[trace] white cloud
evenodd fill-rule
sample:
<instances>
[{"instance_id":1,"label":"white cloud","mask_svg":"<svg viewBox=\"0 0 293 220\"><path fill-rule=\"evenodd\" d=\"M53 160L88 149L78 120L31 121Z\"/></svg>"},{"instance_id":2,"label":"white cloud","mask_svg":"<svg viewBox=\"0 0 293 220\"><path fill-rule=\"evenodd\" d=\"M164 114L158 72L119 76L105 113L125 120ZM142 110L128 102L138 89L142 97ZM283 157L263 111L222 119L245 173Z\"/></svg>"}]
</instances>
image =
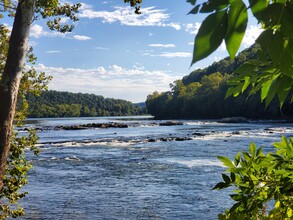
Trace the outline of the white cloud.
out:
<instances>
[{"instance_id":1,"label":"white cloud","mask_svg":"<svg viewBox=\"0 0 293 220\"><path fill-rule=\"evenodd\" d=\"M155 9L155 7L146 7L141 9L142 14L138 15L133 12L133 8L129 6L119 7L121 6L115 6L113 11L96 11L89 5L84 4L80 11L79 17L92 19L97 18L101 19L103 23L109 23L118 22L122 25L133 26L150 26L171 27L177 30L181 29L180 23L168 22L170 15L164 12L167 10Z\"/></svg>"},{"instance_id":2,"label":"white cloud","mask_svg":"<svg viewBox=\"0 0 293 220\"><path fill-rule=\"evenodd\" d=\"M242 43L244 47L248 47L255 43L255 41L262 32L264 30L258 25L250 25L247 29L244 37Z\"/></svg>"},{"instance_id":3,"label":"white cloud","mask_svg":"<svg viewBox=\"0 0 293 220\"><path fill-rule=\"evenodd\" d=\"M67 33L62 33L54 31L48 31L50 32L45 31L43 27L37 24L35 24L31 27L30 32L30 37L37 38L44 37L42 36L51 37L66 37Z\"/></svg>"},{"instance_id":4,"label":"white cloud","mask_svg":"<svg viewBox=\"0 0 293 220\"><path fill-rule=\"evenodd\" d=\"M43 27L39 25L36 24L32 26L30 32L30 36L33 37L38 38L44 34Z\"/></svg>"},{"instance_id":5,"label":"white cloud","mask_svg":"<svg viewBox=\"0 0 293 220\"><path fill-rule=\"evenodd\" d=\"M178 23L177 23L171 22L173 23L169 23L168 26L172 27L177 30L180 30L181 28L180 24Z\"/></svg>"},{"instance_id":6,"label":"white cloud","mask_svg":"<svg viewBox=\"0 0 293 220\"><path fill-rule=\"evenodd\" d=\"M92 38L87 36L81 35L75 35L74 34L73 39L81 41L85 41L93 39Z\"/></svg>"},{"instance_id":7,"label":"white cloud","mask_svg":"<svg viewBox=\"0 0 293 220\"><path fill-rule=\"evenodd\" d=\"M61 51L53 50L50 51L46 51L46 54L61 53Z\"/></svg>"},{"instance_id":8,"label":"white cloud","mask_svg":"<svg viewBox=\"0 0 293 220\"><path fill-rule=\"evenodd\" d=\"M37 24L34 24L31 28L30 33L30 37L37 38L37 39L41 37L60 37L73 39L81 41L91 40L92 38L87 36L81 35L75 35L72 37L68 37L72 34L70 33L62 33L55 31L45 31L43 27Z\"/></svg>"},{"instance_id":9,"label":"white cloud","mask_svg":"<svg viewBox=\"0 0 293 220\"><path fill-rule=\"evenodd\" d=\"M141 55L144 56L157 57L174 58L189 58L193 55L191 53L187 52L163 52L159 54L154 54L154 51L152 50L143 50L145 51L140 51Z\"/></svg>"},{"instance_id":10,"label":"white cloud","mask_svg":"<svg viewBox=\"0 0 293 220\"><path fill-rule=\"evenodd\" d=\"M195 23L189 23L184 25L185 29L185 31L189 33L194 35L197 34L199 29L201 25L201 23L197 22Z\"/></svg>"},{"instance_id":11,"label":"white cloud","mask_svg":"<svg viewBox=\"0 0 293 220\"><path fill-rule=\"evenodd\" d=\"M92 49L99 50L109 50L109 48L101 47L95 47Z\"/></svg>"},{"instance_id":12,"label":"white cloud","mask_svg":"<svg viewBox=\"0 0 293 220\"><path fill-rule=\"evenodd\" d=\"M161 57L172 58L188 58L192 56L192 54L188 52L165 52L159 55L157 55Z\"/></svg>"},{"instance_id":13,"label":"white cloud","mask_svg":"<svg viewBox=\"0 0 293 220\"><path fill-rule=\"evenodd\" d=\"M214 62L217 62L223 59L223 57L217 56L216 56L213 58Z\"/></svg>"},{"instance_id":14,"label":"white cloud","mask_svg":"<svg viewBox=\"0 0 293 220\"><path fill-rule=\"evenodd\" d=\"M152 50L140 50L139 53L143 56L154 56L152 55L154 51Z\"/></svg>"},{"instance_id":15,"label":"white cloud","mask_svg":"<svg viewBox=\"0 0 293 220\"><path fill-rule=\"evenodd\" d=\"M99 67L92 69L66 68L48 67L42 64L36 66L37 71L42 71L49 75L53 76L53 80L49 85L49 89L61 91L92 93L108 97L124 99L136 102L145 101L148 94L150 94L154 91L165 91L169 89L169 83L183 76L180 75L170 76L170 72L166 71L156 70L151 71L145 70L143 66L136 64L131 68L127 68L116 65L114 65L107 67Z\"/></svg>"},{"instance_id":16,"label":"white cloud","mask_svg":"<svg viewBox=\"0 0 293 220\"><path fill-rule=\"evenodd\" d=\"M219 50L223 52L224 51L226 51L226 44L224 40L223 40L219 48Z\"/></svg>"},{"instance_id":17,"label":"white cloud","mask_svg":"<svg viewBox=\"0 0 293 220\"><path fill-rule=\"evenodd\" d=\"M172 48L177 47L173 44L150 44L147 46L151 47L155 47L168 48Z\"/></svg>"},{"instance_id":18,"label":"white cloud","mask_svg":"<svg viewBox=\"0 0 293 220\"><path fill-rule=\"evenodd\" d=\"M92 8L92 6L83 2L82 4L81 2L81 7L79 9L80 11L85 10L91 10Z\"/></svg>"}]
</instances>

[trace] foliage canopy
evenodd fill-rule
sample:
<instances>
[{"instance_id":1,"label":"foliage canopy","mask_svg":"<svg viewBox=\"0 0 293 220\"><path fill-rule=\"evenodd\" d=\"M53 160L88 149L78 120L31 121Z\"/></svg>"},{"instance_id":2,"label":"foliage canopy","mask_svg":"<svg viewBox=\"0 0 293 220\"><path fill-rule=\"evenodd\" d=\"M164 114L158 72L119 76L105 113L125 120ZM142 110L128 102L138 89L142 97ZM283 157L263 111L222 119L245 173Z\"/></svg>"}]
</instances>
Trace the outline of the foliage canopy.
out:
<instances>
[{"instance_id":1,"label":"foliage canopy","mask_svg":"<svg viewBox=\"0 0 293 220\"><path fill-rule=\"evenodd\" d=\"M253 15L261 25L264 30L255 42L260 46L257 58L250 60L238 68L235 72L238 75L230 80L230 86L226 96L232 95L237 96L250 87L250 95L260 91L262 101L266 102L267 107L276 95L282 108L286 99L291 93L293 82L293 29L291 24L293 13L293 0L249 0L248 8L242 0L210 0L200 4L196 4L196 0L186 0L195 6L190 13L211 13L202 24L195 39L194 54L192 64L212 53L224 39L228 52L233 59L239 47L245 32L247 23L247 10L251 10ZM237 153L233 163L229 158L223 156L218 157L228 169L230 175L222 174L223 182L216 184L215 189L220 189L232 186L236 187L235 194L229 196L236 202L230 209L219 215L219 219L292 219L293 213L292 189L293 181L292 171L293 167L292 153L293 139L283 138L281 142L274 144L276 148L276 153L263 154L262 148L257 148L252 142L248 152ZM211 22L221 25L222 31L218 37L214 37L214 32L218 31L218 27L210 27ZM199 45L203 41L209 45ZM270 206L271 202L275 205Z\"/></svg>"},{"instance_id":2,"label":"foliage canopy","mask_svg":"<svg viewBox=\"0 0 293 220\"><path fill-rule=\"evenodd\" d=\"M40 96L36 96L32 94L27 94L26 99L29 105L28 112L28 117L35 117L39 118L44 117L76 117L83 116L81 117L98 116L118 116L135 115L139 115L143 113L142 109L132 103L131 102L119 99L103 98L105 97L92 94L74 93L67 92L49 91L44 91Z\"/></svg>"},{"instance_id":3,"label":"foliage canopy","mask_svg":"<svg viewBox=\"0 0 293 220\"><path fill-rule=\"evenodd\" d=\"M197 69L181 79L176 81L170 85L171 90L161 93L156 92L148 96L146 103L148 108L148 112L153 115L158 119L172 119L176 118L199 119L215 118L234 117L243 117L253 119L289 119L293 118L293 104L287 99L284 103L283 107L280 111L278 100L275 98L268 107L261 103L260 92L255 95L248 96L250 92L246 91L236 97L225 97L231 80L233 80L235 70L249 60L257 58L257 53L258 47L254 46L245 50L240 53L232 60L228 57L213 64L203 69Z\"/></svg>"},{"instance_id":4,"label":"foliage canopy","mask_svg":"<svg viewBox=\"0 0 293 220\"><path fill-rule=\"evenodd\" d=\"M251 60L236 71L238 75L230 81L230 87L226 96L232 95L236 96L250 87L250 96L261 90L261 100L266 102L266 107L277 95L281 107L290 93L293 80L293 31L292 24L289 22L293 20L293 2L290 0L249 0L248 6L241 0L213 0L207 1L201 4L196 4L195 0L188 0L194 7L190 12L191 14L204 13L210 13L202 24L195 39L192 64L206 57L216 50L224 39L229 55L233 60L239 48L246 30L248 19L248 10L250 10L261 26L264 30L255 42L260 45L258 58Z\"/></svg>"},{"instance_id":5,"label":"foliage canopy","mask_svg":"<svg viewBox=\"0 0 293 220\"><path fill-rule=\"evenodd\" d=\"M28 183L28 172L32 166L30 162L26 160L25 148L30 148L37 155L39 151L35 145L37 142L38 138L34 130L29 130L27 136L21 136L16 132L14 130L11 140L11 145L9 155L7 159L7 168L4 175L3 186L0 192L0 198L1 202L0 207L0 219L4 219L9 216L16 217L24 215L24 211L22 207L18 205L18 200L24 197L28 192L21 192L20 189ZM35 69L32 66L23 71L21 83L19 91L19 102L18 100L19 107L15 118L18 126L22 126L22 120L26 118L28 106L26 99L26 95L29 93L39 95L41 91L47 89L47 85L51 78L44 75L44 73L37 73ZM9 34L8 28L0 24L0 43L1 47L0 54L1 59L0 66L0 79L2 76L6 59L6 55L8 50ZM33 52L31 48L27 54L27 62L32 65L33 65L36 59L32 52Z\"/></svg>"}]
</instances>

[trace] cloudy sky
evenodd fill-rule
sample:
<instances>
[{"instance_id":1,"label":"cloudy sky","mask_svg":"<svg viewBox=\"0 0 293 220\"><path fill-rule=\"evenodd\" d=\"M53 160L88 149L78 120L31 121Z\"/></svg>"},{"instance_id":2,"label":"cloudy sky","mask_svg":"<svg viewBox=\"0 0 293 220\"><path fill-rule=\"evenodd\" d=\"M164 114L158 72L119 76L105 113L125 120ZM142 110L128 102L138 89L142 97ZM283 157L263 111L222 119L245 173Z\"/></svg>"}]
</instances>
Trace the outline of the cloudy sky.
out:
<instances>
[{"instance_id":1,"label":"cloudy sky","mask_svg":"<svg viewBox=\"0 0 293 220\"><path fill-rule=\"evenodd\" d=\"M125 99L134 102L141 102L146 100L147 95L155 91L165 91L169 89L169 84L196 69L205 67L227 56L224 44L208 58L190 67L194 37L204 18L202 15L186 15L193 7L184 1L180 0L145 0L141 7L142 14L138 16L134 14L132 9L122 0L84 0L79 15L80 20L76 23L76 27L72 33L62 34L49 31L44 21L37 21L33 23L30 38L30 43L34 48L35 53L38 58L36 68L54 77L48 88L63 91L92 93L108 97ZM260 31L254 21L249 21L249 26L241 49L251 46ZM79 1L70 1L75 3Z\"/></svg>"}]
</instances>

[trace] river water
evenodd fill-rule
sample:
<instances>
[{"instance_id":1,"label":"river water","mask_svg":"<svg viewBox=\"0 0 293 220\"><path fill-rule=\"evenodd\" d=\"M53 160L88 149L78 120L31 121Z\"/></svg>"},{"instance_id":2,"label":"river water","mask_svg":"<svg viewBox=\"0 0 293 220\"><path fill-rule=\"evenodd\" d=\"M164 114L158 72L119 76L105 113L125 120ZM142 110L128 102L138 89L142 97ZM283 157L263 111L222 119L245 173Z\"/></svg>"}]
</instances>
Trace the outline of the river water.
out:
<instances>
[{"instance_id":1,"label":"river water","mask_svg":"<svg viewBox=\"0 0 293 220\"><path fill-rule=\"evenodd\" d=\"M28 152L28 159L32 161L34 166L29 175L29 183L24 189L30 193L21 202L27 213L22 219L46 219L50 220L85 219L93 220L97 219L193 219L217 219L218 214L233 204L229 196L230 190L219 191L211 190L217 182L221 181L221 174L226 170L216 157L222 155L232 158L240 151L247 150L249 145L253 140L258 146L263 146L265 152L274 150L271 142L278 142L282 135L293 136L293 124L269 121L252 121L248 123L234 124L226 124L213 121L182 121L183 125L165 126L159 126L162 121L155 121L147 117L110 117L108 118L77 118L55 119L35 119L27 121L27 126L38 128L39 141L42 153L37 157ZM82 130L55 130L56 126L73 125L92 123L108 123L113 122L127 124L129 128L90 128Z\"/></svg>"}]
</instances>

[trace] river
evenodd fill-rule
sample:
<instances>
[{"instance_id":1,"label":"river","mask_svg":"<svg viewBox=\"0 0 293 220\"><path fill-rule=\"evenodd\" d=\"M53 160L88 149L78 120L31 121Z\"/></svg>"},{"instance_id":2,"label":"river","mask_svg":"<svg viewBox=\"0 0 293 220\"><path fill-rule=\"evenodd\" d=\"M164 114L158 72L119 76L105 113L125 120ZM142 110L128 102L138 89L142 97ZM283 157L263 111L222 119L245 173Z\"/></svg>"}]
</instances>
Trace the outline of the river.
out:
<instances>
[{"instance_id":1,"label":"river","mask_svg":"<svg viewBox=\"0 0 293 220\"><path fill-rule=\"evenodd\" d=\"M34 167L29 174L29 184L23 188L30 193L19 203L26 208L26 216L20 219L46 219L51 220L86 219L90 220L107 219L111 220L130 219L217 219L217 215L233 204L229 196L230 190L217 191L211 190L217 182L221 181L221 173L226 171L216 156L223 155L233 158L240 151L247 150L249 145L253 140L258 146L263 146L264 151L273 151L272 142L278 142L282 135L293 136L293 124L270 121L252 121L245 123L225 124L210 120L183 120L181 125L165 126L160 126L164 121L155 121L148 117L104 117L98 118L35 119L28 120L26 126L38 128L39 144L42 151L38 157L28 153L28 159L32 161ZM79 130L60 130L55 127L96 123L108 123L113 122L127 124L128 128L91 128Z\"/></svg>"}]
</instances>

